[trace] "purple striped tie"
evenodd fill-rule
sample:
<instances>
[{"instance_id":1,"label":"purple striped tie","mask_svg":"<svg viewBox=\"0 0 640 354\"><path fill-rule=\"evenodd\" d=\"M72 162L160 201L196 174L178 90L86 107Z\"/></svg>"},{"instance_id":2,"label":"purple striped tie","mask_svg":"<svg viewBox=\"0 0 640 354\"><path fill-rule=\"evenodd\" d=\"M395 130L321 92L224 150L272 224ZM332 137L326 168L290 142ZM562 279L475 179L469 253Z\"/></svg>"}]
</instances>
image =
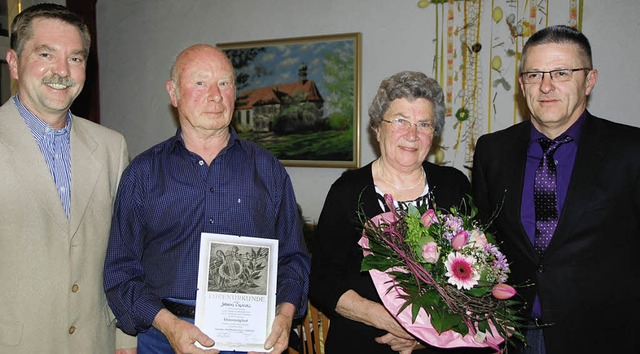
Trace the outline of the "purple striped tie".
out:
<instances>
[{"instance_id":1,"label":"purple striped tie","mask_svg":"<svg viewBox=\"0 0 640 354\"><path fill-rule=\"evenodd\" d=\"M543 151L543 157L535 172L534 187L534 199L536 223L536 227L534 241L534 248L538 255L542 255L550 241L557 225L558 219L557 195L556 186L556 167L553 155L559 146L572 140L568 135L555 140L551 140L545 137L537 139L541 146Z\"/></svg>"}]
</instances>

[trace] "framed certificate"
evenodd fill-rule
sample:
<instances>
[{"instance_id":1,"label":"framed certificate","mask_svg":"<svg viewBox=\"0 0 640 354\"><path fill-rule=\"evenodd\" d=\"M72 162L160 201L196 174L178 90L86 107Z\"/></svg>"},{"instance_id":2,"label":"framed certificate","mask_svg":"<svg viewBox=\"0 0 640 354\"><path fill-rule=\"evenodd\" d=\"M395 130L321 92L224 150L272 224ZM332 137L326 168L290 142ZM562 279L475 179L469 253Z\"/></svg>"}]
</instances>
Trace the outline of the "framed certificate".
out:
<instances>
[{"instance_id":1,"label":"framed certificate","mask_svg":"<svg viewBox=\"0 0 640 354\"><path fill-rule=\"evenodd\" d=\"M270 332L275 315L278 245L278 240L210 233L202 233L199 260L198 283L196 302L195 325L215 341L214 349L222 350L253 351L265 351L263 346Z\"/></svg>"}]
</instances>

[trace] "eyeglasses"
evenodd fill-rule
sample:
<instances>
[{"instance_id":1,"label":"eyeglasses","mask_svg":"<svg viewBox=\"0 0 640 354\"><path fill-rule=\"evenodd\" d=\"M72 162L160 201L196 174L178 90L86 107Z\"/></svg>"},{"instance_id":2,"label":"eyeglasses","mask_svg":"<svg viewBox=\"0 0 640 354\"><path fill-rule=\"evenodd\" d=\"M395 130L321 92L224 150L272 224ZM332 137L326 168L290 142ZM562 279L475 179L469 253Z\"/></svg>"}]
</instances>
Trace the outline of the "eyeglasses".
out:
<instances>
[{"instance_id":1,"label":"eyeglasses","mask_svg":"<svg viewBox=\"0 0 640 354\"><path fill-rule=\"evenodd\" d=\"M584 67L586 68L564 69L560 69L549 71L538 71L524 72L520 74L522 79L525 84L536 84L542 82L544 78L544 74L548 73L552 81L558 82L562 82L571 81L573 73L577 71L592 70L591 68Z\"/></svg>"},{"instance_id":2,"label":"eyeglasses","mask_svg":"<svg viewBox=\"0 0 640 354\"><path fill-rule=\"evenodd\" d=\"M433 123L426 121L420 121L416 123L412 123L412 122L404 118L395 118L390 120L383 119L381 120L385 122L391 124L394 129L401 131L407 131L411 129L415 125L420 132L425 132L429 133L434 131L434 127Z\"/></svg>"},{"instance_id":3,"label":"eyeglasses","mask_svg":"<svg viewBox=\"0 0 640 354\"><path fill-rule=\"evenodd\" d=\"M571 81L573 73L577 71L592 70L591 68L583 67L585 68L565 69L560 69L549 71L538 71L522 72L520 75L522 79L525 84L536 84L542 82L544 78L544 74L548 73L552 81L559 82Z\"/></svg>"}]
</instances>

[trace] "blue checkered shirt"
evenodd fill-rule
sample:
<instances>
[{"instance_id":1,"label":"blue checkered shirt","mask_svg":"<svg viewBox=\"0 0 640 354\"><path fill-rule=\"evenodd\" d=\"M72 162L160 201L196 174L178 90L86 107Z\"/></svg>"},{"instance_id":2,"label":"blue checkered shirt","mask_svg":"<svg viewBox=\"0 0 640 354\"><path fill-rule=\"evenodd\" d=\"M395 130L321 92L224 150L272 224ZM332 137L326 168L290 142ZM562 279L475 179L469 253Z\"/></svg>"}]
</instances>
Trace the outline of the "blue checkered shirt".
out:
<instances>
[{"instance_id":1,"label":"blue checkered shirt","mask_svg":"<svg viewBox=\"0 0 640 354\"><path fill-rule=\"evenodd\" d=\"M279 239L276 303L288 302L296 305L298 318L306 311L310 260L303 237L295 196L289 176L280 162L268 151L239 138L232 128L228 145L208 166L201 158L186 149L179 129L175 136L149 149L133 159L123 174L116 199L110 239L105 262L104 283L109 304L118 320L118 325L126 332L132 334L145 331L151 326L154 318L163 307L161 299L165 298L196 299L200 234L204 232Z\"/></svg>"}]
</instances>

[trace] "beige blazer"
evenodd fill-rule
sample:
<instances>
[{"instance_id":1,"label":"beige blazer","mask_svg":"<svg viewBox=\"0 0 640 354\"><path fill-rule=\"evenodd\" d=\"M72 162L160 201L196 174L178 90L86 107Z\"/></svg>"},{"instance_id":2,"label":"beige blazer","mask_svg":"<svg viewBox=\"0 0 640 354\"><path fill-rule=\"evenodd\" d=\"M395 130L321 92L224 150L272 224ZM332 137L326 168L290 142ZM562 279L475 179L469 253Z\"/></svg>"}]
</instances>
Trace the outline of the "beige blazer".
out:
<instances>
[{"instance_id":1,"label":"beige blazer","mask_svg":"<svg viewBox=\"0 0 640 354\"><path fill-rule=\"evenodd\" d=\"M103 288L103 268L114 200L121 173L128 163L128 154L125 140L121 134L79 117L73 117L70 140L71 154L71 216L67 219L52 177L34 138L10 98L0 109L0 353L69 353L115 353L115 331L114 318L107 304Z\"/></svg>"}]
</instances>

